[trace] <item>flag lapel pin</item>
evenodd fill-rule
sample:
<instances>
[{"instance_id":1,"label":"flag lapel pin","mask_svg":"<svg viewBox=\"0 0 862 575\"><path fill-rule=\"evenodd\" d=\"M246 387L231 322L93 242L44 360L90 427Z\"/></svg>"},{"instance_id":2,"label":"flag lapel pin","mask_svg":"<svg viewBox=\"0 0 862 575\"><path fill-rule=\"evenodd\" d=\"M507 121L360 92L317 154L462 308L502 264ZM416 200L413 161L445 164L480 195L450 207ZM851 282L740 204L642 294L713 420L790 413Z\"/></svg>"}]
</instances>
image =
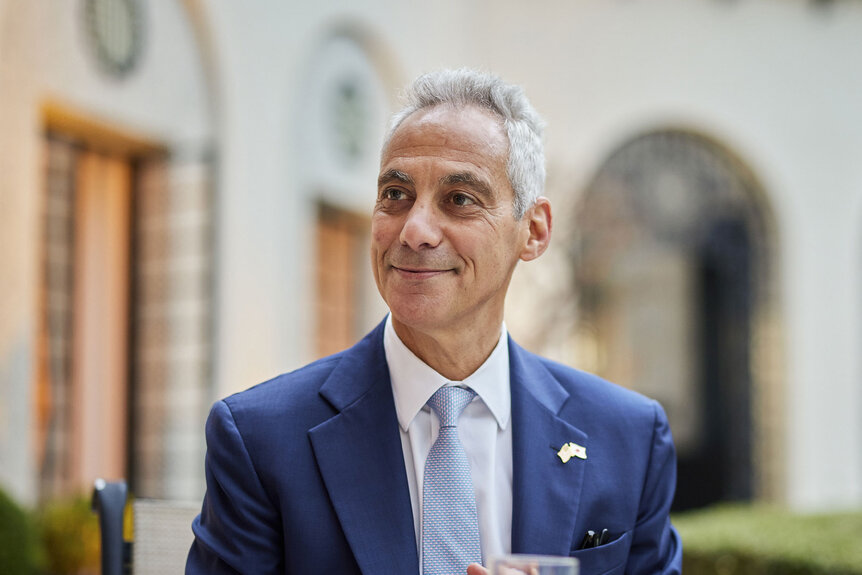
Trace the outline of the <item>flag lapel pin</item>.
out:
<instances>
[{"instance_id":1,"label":"flag lapel pin","mask_svg":"<svg viewBox=\"0 0 862 575\"><path fill-rule=\"evenodd\" d=\"M563 463L567 463L572 457L575 457L583 460L587 459L586 451L585 447L571 442L569 442L562 446L557 453L557 455Z\"/></svg>"}]
</instances>

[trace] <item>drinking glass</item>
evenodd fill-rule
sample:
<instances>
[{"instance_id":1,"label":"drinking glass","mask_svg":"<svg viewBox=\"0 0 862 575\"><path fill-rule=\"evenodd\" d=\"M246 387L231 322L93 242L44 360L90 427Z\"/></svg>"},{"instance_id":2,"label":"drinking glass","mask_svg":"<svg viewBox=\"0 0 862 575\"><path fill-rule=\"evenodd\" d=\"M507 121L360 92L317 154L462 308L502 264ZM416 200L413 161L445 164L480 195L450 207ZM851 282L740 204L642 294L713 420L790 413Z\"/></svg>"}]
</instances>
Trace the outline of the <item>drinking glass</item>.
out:
<instances>
[{"instance_id":1,"label":"drinking glass","mask_svg":"<svg viewBox=\"0 0 862 575\"><path fill-rule=\"evenodd\" d=\"M490 558L489 571L491 575L578 575L578 562L576 558L566 557L515 554Z\"/></svg>"}]
</instances>

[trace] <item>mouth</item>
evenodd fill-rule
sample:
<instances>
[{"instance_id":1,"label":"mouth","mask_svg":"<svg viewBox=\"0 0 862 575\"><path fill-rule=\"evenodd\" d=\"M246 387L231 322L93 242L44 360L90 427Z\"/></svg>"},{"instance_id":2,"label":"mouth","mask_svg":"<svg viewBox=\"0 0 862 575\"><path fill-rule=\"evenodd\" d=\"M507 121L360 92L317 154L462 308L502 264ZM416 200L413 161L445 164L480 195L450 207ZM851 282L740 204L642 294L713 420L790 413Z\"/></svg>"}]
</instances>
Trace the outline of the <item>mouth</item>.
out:
<instances>
[{"instance_id":1,"label":"mouth","mask_svg":"<svg viewBox=\"0 0 862 575\"><path fill-rule=\"evenodd\" d=\"M400 276L411 279L423 279L430 278L450 272L452 269L440 269L418 268L399 267L394 265L390 267Z\"/></svg>"}]
</instances>

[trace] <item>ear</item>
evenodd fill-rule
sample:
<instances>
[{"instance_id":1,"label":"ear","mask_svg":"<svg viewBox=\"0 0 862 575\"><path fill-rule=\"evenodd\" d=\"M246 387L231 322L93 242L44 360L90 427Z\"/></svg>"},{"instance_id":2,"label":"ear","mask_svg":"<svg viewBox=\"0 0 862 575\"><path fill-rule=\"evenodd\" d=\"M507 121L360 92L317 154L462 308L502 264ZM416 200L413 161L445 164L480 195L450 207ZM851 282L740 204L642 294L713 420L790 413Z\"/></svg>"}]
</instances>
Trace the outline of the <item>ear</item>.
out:
<instances>
[{"instance_id":1,"label":"ear","mask_svg":"<svg viewBox=\"0 0 862 575\"><path fill-rule=\"evenodd\" d=\"M529 230L529 236L526 243L519 256L521 260L526 261L534 260L544 253L548 246L550 241L552 222L551 206L549 200L544 197L539 197L531 208L524 214L524 218L528 220Z\"/></svg>"}]
</instances>

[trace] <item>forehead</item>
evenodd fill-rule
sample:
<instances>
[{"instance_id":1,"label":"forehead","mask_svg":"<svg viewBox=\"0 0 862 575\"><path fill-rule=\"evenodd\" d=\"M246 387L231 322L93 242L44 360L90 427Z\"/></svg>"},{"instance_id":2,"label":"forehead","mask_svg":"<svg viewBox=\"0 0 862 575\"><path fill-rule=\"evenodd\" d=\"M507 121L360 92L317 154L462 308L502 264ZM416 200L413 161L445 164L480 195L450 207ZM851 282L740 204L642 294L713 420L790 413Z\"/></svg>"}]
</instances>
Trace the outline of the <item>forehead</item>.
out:
<instances>
[{"instance_id":1,"label":"forehead","mask_svg":"<svg viewBox=\"0 0 862 575\"><path fill-rule=\"evenodd\" d=\"M490 168L497 168L506 163L508 148L508 139L500 118L492 112L475 106L455 107L447 104L419 110L407 117L395 131L381 156L381 166L399 158L423 157L459 160Z\"/></svg>"}]
</instances>

